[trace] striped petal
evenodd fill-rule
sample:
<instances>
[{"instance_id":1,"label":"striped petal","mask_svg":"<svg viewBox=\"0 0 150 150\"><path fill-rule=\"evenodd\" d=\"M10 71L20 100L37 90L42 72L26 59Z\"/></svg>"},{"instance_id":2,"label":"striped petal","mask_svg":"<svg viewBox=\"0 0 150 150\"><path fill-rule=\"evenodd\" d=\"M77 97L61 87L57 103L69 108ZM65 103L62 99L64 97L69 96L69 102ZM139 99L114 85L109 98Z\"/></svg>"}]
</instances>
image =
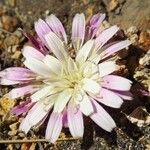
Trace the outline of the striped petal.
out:
<instances>
[{"instance_id":1,"label":"striped petal","mask_svg":"<svg viewBox=\"0 0 150 150\"><path fill-rule=\"evenodd\" d=\"M91 39L95 37L99 29L99 28L101 25L106 16L106 14L98 14L100 13L96 14L91 18L90 23L89 30L89 34L91 37Z\"/></svg>"},{"instance_id":2,"label":"striped petal","mask_svg":"<svg viewBox=\"0 0 150 150\"><path fill-rule=\"evenodd\" d=\"M44 37L45 37L46 34L51 31L50 27L48 25L44 20L40 19L36 22L35 21L35 26L34 24L35 30L36 32L39 37L43 43L47 46L47 44Z\"/></svg>"},{"instance_id":3,"label":"striped petal","mask_svg":"<svg viewBox=\"0 0 150 150\"><path fill-rule=\"evenodd\" d=\"M65 49L63 41L54 33L53 32L49 32L45 37L45 39L48 45L51 50L59 60L64 61L62 60L67 60L68 55Z\"/></svg>"},{"instance_id":4,"label":"striped petal","mask_svg":"<svg viewBox=\"0 0 150 150\"><path fill-rule=\"evenodd\" d=\"M79 108L82 113L87 116L91 115L94 111L94 109L90 99L89 98L86 94L84 94L83 98L79 103L80 108L79 106Z\"/></svg>"},{"instance_id":5,"label":"striped petal","mask_svg":"<svg viewBox=\"0 0 150 150\"><path fill-rule=\"evenodd\" d=\"M101 88L100 84L99 84L95 81L91 79L86 79L86 78L82 80L83 84L83 89L87 92L94 94L98 94L100 92Z\"/></svg>"},{"instance_id":6,"label":"striped petal","mask_svg":"<svg viewBox=\"0 0 150 150\"><path fill-rule=\"evenodd\" d=\"M99 73L100 77L104 77L104 76L108 75L117 70L117 64L116 66L115 61L109 61L107 62L103 62L98 65L99 69Z\"/></svg>"},{"instance_id":7,"label":"striped petal","mask_svg":"<svg viewBox=\"0 0 150 150\"><path fill-rule=\"evenodd\" d=\"M74 103L74 105L70 102L68 106L67 113L68 119L68 123L69 129L71 133L71 134L74 138L78 138L83 137L84 129L83 121L83 117L81 112L75 105Z\"/></svg>"},{"instance_id":8,"label":"striped petal","mask_svg":"<svg viewBox=\"0 0 150 150\"><path fill-rule=\"evenodd\" d=\"M102 86L108 88L109 89L121 91L129 91L131 87L132 82L129 80L125 78L119 76L113 75L108 75L104 77L103 78Z\"/></svg>"},{"instance_id":9,"label":"striped petal","mask_svg":"<svg viewBox=\"0 0 150 150\"><path fill-rule=\"evenodd\" d=\"M4 78L0 78L0 85L12 85L24 83L25 82L20 81L16 81L10 80Z\"/></svg>"},{"instance_id":10,"label":"striped petal","mask_svg":"<svg viewBox=\"0 0 150 150\"><path fill-rule=\"evenodd\" d=\"M87 60L89 54L92 49L94 42L93 40L90 40L86 42L81 49L77 52L76 61L78 62L82 62Z\"/></svg>"},{"instance_id":11,"label":"striped petal","mask_svg":"<svg viewBox=\"0 0 150 150\"><path fill-rule=\"evenodd\" d=\"M104 44L108 42L108 40L112 38L116 33L119 29L117 26L113 26L105 30L100 34L99 35L95 40L95 45L97 48L101 48Z\"/></svg>"},{"instance_id":12,"label":"striped petal","mask_svg":"<svg viewBox=\"0 0 150 150\"><path fill-rule=\"evenodd\" d=\"M95 101L94 100L92 101L95 108L96 108L96 112L91 115L90 118L99 126L103 129L109 132L111 132L114 127L115 129L116 125L114 121L108 113Z\"/></svg>"},{"instance_id":13,"label":"striped petal","mask_svg":"<svg viewBox=\"0 0 150 150\"><path fill-rule=\"evenodd\" d=\"M46 64L45 64L41 61L34 58L30 58L30 59L25 60L24 65L35 73L39 74L39 75L47 77L48 76L49 77L51 73L49 68L48 68Z\"/></svg>"},{"instance_id":14,"label":"striped petal","mask_svg":"<svg viewBox=\"0 0 150 150\"><path fill-rule=\"evenodd\" d=\"M59 36L59 38L61 38L64 42L65 40L66 45L67 43L67 38L65 30L61 22L60 21L55 15L52 14L46 18L46 21L48 25L49 25L51 29L55 34Z\"/></svg>"},{"instance_id":15,"label":"striped petal","mask_svg":"<svg viewBox=\"0 0 150 150\"><path fill-rule=\"evenodd\" d=\"M121 50L128 47L130 44L131 46L131 42L128 40L124 40L126 41L117 42L119 43L114 44L101 53L102 57L103 55L102 59L104 59L108 57Z\"/></svg>"},{"instance_id":16,"label":"striped petal","mask_svg":"<svg viewBox=\"0 0 150 150\"><path fill-rule=\"evenodd\" d=\"M72 42L75 49L78 50L80 49L84 41L85 31L85 18L84 14L76 14L73 20L72 29Z\"/></svg>"},{"instance_id":17,"label":"striped petal","mask_svg":"<svg viewBox=\"0 0 150 150\"><path fill-rule=\"evenodd\" d=\"M8 79L6 80L21 81L26 81L31 80L35 78L35 74L31 71L28 69L20 67L11 67L9 68L8 68L0 72L0 77L3 78Z\"/></svg>"},{"instance_id":18,"label":"striped petal","mask_svg":"<svg viewBox=\"0 0 150 150\"><path fill-rule=\"evenodd\" d=\"M39 51L33 47L29 46L24 46L22 53L23 55L26 59L31 58L33 58L41 60L44 58L44 55Z\"/></svg>"},{"instance_id":19,"label":"striped petal","mask_svg":"<svg viewBox=\"0 0 150 150\"><path fill-rule=\"evenodd\" d=\"M123 101L118 95L111 91L106 89L102 88L98 97L95 98L96 100L110 107L116 108L120 108L121 104L122 106Z\"/></svg>"},{"instance_id":20,"label":"striped petal","mask_svg":"<svg viewBox=\"0 0 150 150\"><path fill-rule=\"evenodd\" d=\"M46 55L43 60L43 61L48 67L51 71L57 74L60 74L62 69L62 66L59 60L54 57L50 55Z\"/></svg>"},{"instance_id":21,"label":"striped petal","mask_svg":"<svg viewBox=\"0 0 150 150\"><path fill-rule=\"evenodd\" d=\"M125 100L133 100L133 96L131 92L127 91L113 91L113 92Z\"/></svg>"},{"instance_id":22,"label":"striped petal","mask_svg":"<svg viewBox=\"0 0 150 150\"><path fill-rule=\"evenodd\" d=\"M72 94L72 90L67 90L69 89L62 91L64 92L59 93L57 100L55 102L54 108L53 112L61 113L70 99Z\"/></svg>"},{"instance_id":23,"label":"striped petal","mask_svg":"<svg viewBox=\"0 0 150 150\"><path fill-rule=\"evenodd\" d=\"M40 100L54 93L55 91L52 89L55 87L51 86L47 86L43 88L34 93L31 97L32 102L35 102Z\"/></svg>"},{"instance_id":24,"label":"striped petal","mask_svg":"<svg viewBox=\"0 0 150 150\"><path fill-rule=\"evenodd\" d=\"M63 122L62 121L63 115L60 113L61 114L57 113L52 113L48 122L48 124L46 130L45 138L49 140L53 143L57 140L59 136L63 126Z\"/></svg>"},{"instance_id":25,"label":"striped petal","mask_svg":"<svg viewBox=\"0 0 150 150\"><path fill-rule=\"evenodd\" d=\"M24 86L19 88L15 88L10 91L9 93L9 97L13 99L19 98L20 97L31 93L31 94L39 89L37 88L35 88L31 85L27 85L29 86Z\"/></svg>"}]
</instances>

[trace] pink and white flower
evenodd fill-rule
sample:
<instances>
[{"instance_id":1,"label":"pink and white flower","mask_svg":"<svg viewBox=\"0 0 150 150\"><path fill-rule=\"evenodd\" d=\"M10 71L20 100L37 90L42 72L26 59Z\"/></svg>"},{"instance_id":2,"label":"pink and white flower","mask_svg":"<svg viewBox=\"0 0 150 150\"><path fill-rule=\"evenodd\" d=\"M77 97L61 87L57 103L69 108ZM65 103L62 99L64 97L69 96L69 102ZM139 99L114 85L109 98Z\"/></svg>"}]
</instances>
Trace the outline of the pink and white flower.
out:
<instances>
[{"instance_id":1,"label":"pink and white flower","mask_svg":"<svg viewBox=\"0 0 150 150\"><path fill-rule=\"evenodd\" d=\"M104 14L97 14L92 17L87 27L84 14L76 14L73 20L71 40L68 40L65 30L62 24L56 16L51 15L44 20L40 19L35 23L35 29L38 36L37 38L27 34L26 35L34 46L24 46L22 53L25 58L24 64L27 68L15 67L8 68L0 72L0 85L18 85L18 87L9 92L10 97L14 99L26 95L30 96L31 101L23 104L21 107L16 107L13 109L13 113L20 114L27 111L27 114L20 125L20 129L26 133L34 126L46 119L50 115L46 130L46 139L49 139L52 143L56 141L63 127L69 127L71 134L74 138L82 138L84 131L83 115L90 117L93 121L106 131L110 132L116 125L110 115L104 110L100 104L101 103L110 107L119 108L123 102L123 99L129 100L133 99L131 93L129 92L132 82L125 78L110 74L117 70L117 64L109 57L114 55L117 52L129 46L131 42L127 40L116 42L108 45L108 41L116 34L119 29L117 26L113 26L107 29L102 30L101 26L105 16ZM75 54L75 58L69 55L71 50L73 50Z\"/></svg>"}]
</instances>

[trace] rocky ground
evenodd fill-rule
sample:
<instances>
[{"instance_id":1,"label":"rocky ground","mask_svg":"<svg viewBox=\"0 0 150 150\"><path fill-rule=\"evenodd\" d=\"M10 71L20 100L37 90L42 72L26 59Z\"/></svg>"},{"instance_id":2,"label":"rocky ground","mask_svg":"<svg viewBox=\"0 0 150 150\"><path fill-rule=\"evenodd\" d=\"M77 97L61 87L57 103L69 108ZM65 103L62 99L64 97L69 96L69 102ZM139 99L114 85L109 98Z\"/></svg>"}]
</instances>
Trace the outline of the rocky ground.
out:
<instances>
[{"instance_id":1,"label":"rocky ground","mask_svg":"<svg viewBox=\"0 0 150 150\"><path fill-rule=\"evenodd\" d=\"M117 124L118 128L111 133L107 133L98 127L86 118L85 134L83 140L72 139L67 129L63 131L57 143L53 145L43 140L44 126L34 129L27 135L17 130L22 117L17 117L10 114L9 111L12 107L16 105L22 101L22 99L16 100L13 101L7 98L7 92L13 87L8 87L0 86L0 149L3 150L45 150L81 150L79 149L100 150L150 150L150 100L147 93L150 92L150 27L150 1L146 0L99 0L0 0L0 70L12 66L21 66L23 60L21 50L24 44L26 44L27 40L22 34L20 28L33 34L34 34L33 23L40 17L44 17L52 13L57 15L63 23L68 31L70 31L72 19L75 14L79 12L84 12L88 20L94 13L102 12L107 14L107 20L104 24L108 26L112 24L117 24L122 29L119 36L121 38L129 38L133 44L127 51L119 54L118 64L120 65L120 74L129 78L134 82L132 89L132 92L134 96L134 100L129 102L125 102L120 109L111 109L104 106L107 111L112 115ZM25 142L21 143L23 139Z\"/></svg>"}]
</instances>

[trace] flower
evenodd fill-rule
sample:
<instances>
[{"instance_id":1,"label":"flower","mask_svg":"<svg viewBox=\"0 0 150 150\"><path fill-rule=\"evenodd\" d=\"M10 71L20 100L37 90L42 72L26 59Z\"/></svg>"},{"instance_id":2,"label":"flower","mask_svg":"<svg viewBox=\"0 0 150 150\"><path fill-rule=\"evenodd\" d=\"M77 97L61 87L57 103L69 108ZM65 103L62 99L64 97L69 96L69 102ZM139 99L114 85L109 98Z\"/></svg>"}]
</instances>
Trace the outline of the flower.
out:
<instances>
[{"instance_id":1,"label":"flower","mask_svg":"<svg viewBox=\"0 0 150 150\"><path fill-rule=\"evenodd\" d=\"M84 126L83 115L90 117L93 121L106 131L110 132L116 125L114 121L108 113L104 110L100 104L101 103L107 106L115 108L119 108L123 102L123 99L130 100L132 99L131 93L129 92L132 82L125 78L110 74L117 70L117 66L114 60L110 58L115 53L127 47L131 44L130 41L126 40L113 43L108 43L109 40L116 34L119 29L116 25L104 30L101 26L106 14L97 14L92 17L87 26L86 25L84 14L76 14L73 20L71 40L68 40L66 33L62 24L56 16L52 15L48 16L45 21L40 18L35 24L35 28L38 38L33 37L27 33L25 34L33 45L31 46L25 45L22 52L25 59L24 64L27 68L19 67L14 67L8 68L0 72L0 85L18 85L19 87L15 88L10 91L9 96L14 99L26 95L30 95L30 100L14 108L12 112L19 115L24 112L28 113L21 123L20 129L26 133L30 130L30 128L38 124L42 124L49 115L49 119L46 130L46 139L49 139L52 143L56 141L63 127L68 127L73 137L78 138L83 136L84 130Z\"/></svg>"}]
</instances>

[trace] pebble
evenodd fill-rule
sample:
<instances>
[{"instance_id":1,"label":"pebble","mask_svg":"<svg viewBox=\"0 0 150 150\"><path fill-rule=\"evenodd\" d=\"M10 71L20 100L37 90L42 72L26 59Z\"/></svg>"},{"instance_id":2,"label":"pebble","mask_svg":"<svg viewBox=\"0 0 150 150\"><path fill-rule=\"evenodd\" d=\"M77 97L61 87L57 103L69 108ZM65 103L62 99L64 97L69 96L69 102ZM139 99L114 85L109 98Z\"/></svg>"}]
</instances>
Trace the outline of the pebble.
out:
<instances>
[{"instance_id":1,"label":"pebble","mask_svg":"<svg viewBox=\"0 0 150 150\"><path fill-rule=\"evenodd\" d=\"M145 51L148 51L150 47L150 33L145 31L146 32L141 32L140 35L139 40L139 44L141 44L144 48Z\"/></svg>"},{"instance_id":2,"label":"pebble","mask_svg":"<svg viewBox=\"0 0 150 150\"><path fill-rule=\"evenodd\" d=\"M4 39L4 43L5 43L7 47L15 45L18 45L20 42L19 38L15 35L11 34L13 35L6 37L5 41Z\"/></svg>"},{"instance_id":3,"label":"pebble","mask_svg":"<svg viewBox=\"0 0 150 150\"><path fill-rule=\"evenodd\" d=\"M16 0L7 0L7 2L10 6L15 7L16 5Z\"/></svg>"},{"instance_id":4,"label":"pebble","mask_svg":"<svg viewBox=\"0 0 150 150\"><path fill-rule=\"evenodd\" d=\"M13 59L19 59L21 55L21 51L17 51L10 57Z\"/></svg>"},{"instance_id":5,"label":"pebble","mask_svg":"<svg viewBox=\"0 0 150 150\"><path fill-rule=\"evenodd\" d=\"M136 26L130 26L132 27L128 28L127 33L128 35L135 34L139 31L138 30Z\"/></svg>"},{"instance_id":6,"label":"pebble","mask_svg":"<svg viewBox=\"0 0 150 150\"><path fill-rule=\"evenodd\" d=\"M2 18L3 29L10 32L13 32L17 26L19 22L17 18L15 17L14 17L7 15L3 15Z\"/></svg>"},{"instance_id":7,"label":"pebble","mask_svg":"<svg viewBox=\"0 0 150 150\"><path fill-rule=\"evenodd\" d=\"M110 7L108 9L109 11L113 11L118 7L119 3L119 1L117 0L111 0L108 7Z\"/></svg>"}]
</instances>

